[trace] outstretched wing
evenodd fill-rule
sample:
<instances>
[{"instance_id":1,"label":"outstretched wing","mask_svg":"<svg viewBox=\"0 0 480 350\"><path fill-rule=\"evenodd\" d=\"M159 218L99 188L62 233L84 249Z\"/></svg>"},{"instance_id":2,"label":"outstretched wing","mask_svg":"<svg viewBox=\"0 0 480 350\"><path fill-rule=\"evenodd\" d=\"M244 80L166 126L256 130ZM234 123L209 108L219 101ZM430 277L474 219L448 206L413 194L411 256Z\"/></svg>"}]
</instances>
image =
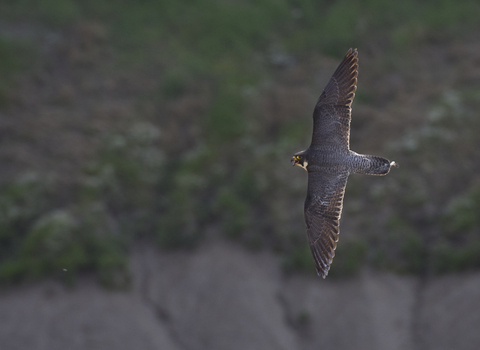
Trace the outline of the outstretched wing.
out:
<instances>
[{"instance_id":1,"label":"outstretched wing","mask_svg":"<svg viewBox=\"0 0 480 350\"><path fill-rule=\"evenodd\" d=\"M309 172L308 177L308 187L304 210L308 238L310 246L315 262L317 272L319 276L326 277L333 259L339 235L339 222L342 210L344 194L349 172L335 173L322 172Z\"/></svg>"},{"instance_id":2,"label":"outstretched wing","mask_svg":"<svg viewBox=\"0 0 480 350\"><path fill-rule=\"evenodd\" d=\"M315 146L331 144L336 147L349 149L349 144L351 113L351 106L355 95L358 70L357 49L350 49L336 70L319 98L315 107L313 116L314 122L312 142L311 147L316 148Z\"/></svg>"}]
</instances>

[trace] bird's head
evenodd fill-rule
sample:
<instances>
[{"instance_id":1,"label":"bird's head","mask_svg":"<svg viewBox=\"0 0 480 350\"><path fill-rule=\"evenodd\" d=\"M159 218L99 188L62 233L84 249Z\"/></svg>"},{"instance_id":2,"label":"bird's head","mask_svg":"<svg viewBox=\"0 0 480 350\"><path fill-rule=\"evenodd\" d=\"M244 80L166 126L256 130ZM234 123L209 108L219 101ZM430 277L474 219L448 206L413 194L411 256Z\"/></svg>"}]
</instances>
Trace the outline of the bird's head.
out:
<instances>
[{"instance_id":1,"label":"bird's head","mask_svg":"<svg viewBox=\"0 0 480 350\"><path fill-rule=\"evenodd\" d=\"M298 152L300 153L297 153L292 157L291 162L293 166L297 165L307 170L308 161L306 160L305 155L303 152Z\"/></svg>"}]
</instances>

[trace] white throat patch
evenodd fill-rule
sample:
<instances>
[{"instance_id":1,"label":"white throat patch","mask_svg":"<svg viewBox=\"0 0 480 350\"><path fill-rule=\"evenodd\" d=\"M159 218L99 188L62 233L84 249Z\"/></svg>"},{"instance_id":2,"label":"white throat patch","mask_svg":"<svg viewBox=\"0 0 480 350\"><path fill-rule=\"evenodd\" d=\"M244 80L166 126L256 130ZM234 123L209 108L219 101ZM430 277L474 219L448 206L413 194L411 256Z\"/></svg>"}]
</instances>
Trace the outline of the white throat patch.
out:
<instances>
[{"instance_id":1,"label":"white throat patch","mask_svg":"<svg viewBox=\"0 0 480 350\"><path fill-rule=\"evenodd\" d=\"M304 159L303 165L299 164L298 165L303 168L307 171L308 162L305 160Z\"/></svg>"}]
</instances>

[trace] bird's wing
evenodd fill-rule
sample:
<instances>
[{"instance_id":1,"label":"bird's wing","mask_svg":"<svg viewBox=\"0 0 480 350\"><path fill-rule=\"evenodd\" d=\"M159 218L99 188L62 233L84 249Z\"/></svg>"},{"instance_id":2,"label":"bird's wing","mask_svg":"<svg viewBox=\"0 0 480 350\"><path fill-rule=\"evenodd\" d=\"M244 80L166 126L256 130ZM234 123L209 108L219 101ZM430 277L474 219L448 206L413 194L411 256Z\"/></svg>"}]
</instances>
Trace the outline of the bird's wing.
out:
<instances>
[{"instance_id":1,"label":"bird's wing","mask_svg":"<svg viewBox=\"0 0 480 350\"><path fill-rule=\"evenodd\" d=\"M315 148L316 145L324 145L331 144L334 146L349 149L349 144L351 113L351 106L355 95L358 70L357 49L350 49L336 70L319 98L315 107L313 116L314 122L312 142L311 147Z\"/></svg>"},{"instance_id":2,"label":"bird's wing","mask_svg":"<svg viewBox=\"0 0 480 350\"><path fill-rule=\"evenodd\" d=\"M326 277L333 259L339 235L339 222L342 210L344 193L349 172L335 173L329 173L325 171L319 172L309 172L308 179L308 187L304 210L308 238L310 246L315 262L317 272L319 276Z\"/></svg>"}]
</instances>

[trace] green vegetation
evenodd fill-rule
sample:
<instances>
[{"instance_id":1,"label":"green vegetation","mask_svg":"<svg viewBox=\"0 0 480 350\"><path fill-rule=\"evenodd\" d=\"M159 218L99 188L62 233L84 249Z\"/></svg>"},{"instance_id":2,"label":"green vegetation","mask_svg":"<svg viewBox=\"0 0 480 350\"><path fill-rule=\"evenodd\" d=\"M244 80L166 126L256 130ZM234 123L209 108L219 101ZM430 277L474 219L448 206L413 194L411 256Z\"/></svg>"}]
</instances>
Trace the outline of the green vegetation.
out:
<instances>
[{"instance_id":1,"label":"green vegetation","mask_svg":"<svg viewBox=\"0 0 480 350\"><path fill-rule=\"evenodd\" d=\"M26 70L33 61L34 54L32 45L24 41L5 38L0 35L0 62L3 62L0 66L0 109L6 108L12 100L11 92L15 85L15 78L22 70Z\"/></svg>"},{"instance_id":2,"label":"green vegetation","mask_svg":"<svg viewBox=\"0 0 480 350\"><path fill-rule=\"evenodd\" d=\"M479 28L480 3L473 1L394 1L365 0L355 1L266 0L256 1L199 1L27 0L0 3L0 17L9 28L28 23L49 32L65 34L54 59L42 51L30 35L19 36L8 30L0 33L0 107L6 112L17 89L17 76L32 80L43 72L56 69L58 61L83 75L99 65L99 80L115 75L155 77L157 85L133 93L136 106L126 118L111 121L107 130L91 136L96 149L66 196L58 183L41 176L2 181L0 201L0 281L11 282L54 274L72 282L77 273L94 270L103 284L121 286L128 284L126 268L128 247L139 238L150 239L163 248L193 249L209 232L237 240L254 249L269 247L284 256L286 270L314 270L304 231L302 206L305 189L305 175L291 170L288 161L292 153L308 145L311 108L296 107L297 97L291 94L299 79L292 67L320 68L317 58L340 57L352 46L374 52L376 75L390 74L393 65L400 76L408 54L426 45L447 45L460 35ZM364 263L403 273L447 272L479 267L480 248L479 193L473 174L478 174L479 86L465 90L456 86L425 99L427 118L406 127L400 139L379 141L376 146L385 145L388 151L378 152L396 160L402 167L386 178L350 180L345 208L350 218L356 218L357 238L341 238L331 276L354 275ZM382 108L392 99L365 76L356 104L372 109ZM109 54L91 56L90 64L77 68L67 60L97 43ZM307 88L319 92L315 78L305 74L303 96ZM50 63L31 67L31 57ZM69 104L62 106L68 115ZM358 219L360 211L367 219Z\"/></svg>"},{"instance_id":3,"label":"green vegetation","mask_svg":"<svg viewBox=\"0 0 480 350\"><path fill-rule=\"evenodd\" d=\"M125 273L126 261L122 240L108 221L109 217L100 203L89 203L88 207L77 207L59 210L52 209L55 204L52 188L52 181L31 175L3 187L0 205L0 245L2 260L0 268L0 281L13 283L26 278L38 278L48 274L60 275L66 282L71 283L76 273L93 269L99 273L100 281L106 285L122 286L128 282L128 277Z\"/></svg>"},{"instance_id":4,"label":"green vegetation","mask_svg":"<svg viewBox=\"0 0 480 350\"><path fill-rule=\"evenodd\" d=\"M422 240L422 235L410 224L406 221L392 215L386 224L386 228L385 233L381 236L376 238L374 253L374 260L376 265L385 269L395 271L399 273L421 273L425 265L426 253L425 244Z\"/></svg>"},{"instance_id":5,"label":"green vegetation","mask_svg":"<svg viewBox=\"0 0 480 350\"><path fill-rule=\"evenodd\" d=\"M471 268L480 268L480 219L478 215L480 211L480 187L478 183L474 183L465 193L453 199L450 203L445 213L442 218L443 229L434 249L434 256L433 267L436 272L456 272Z\"/></svg>"},{"instance_id":6,"label":"green vegetation","mask_svg":"<svg viewBox=\"0 0 480 350\"><path fill-rule=\"evenodd\" d=\"M334 260L336 264L332 264L329 273L329 278L333 278L351 276L357 274L363 265L366 259L367 247L365 241L353 240L343 240L338 246ZM315 272L315 268L314 261L309 248L308 245L303 244L298 248L284 258L283 266L286 272L290 272L303 271L308 273Z\"/></svg>"}]
</instances>

